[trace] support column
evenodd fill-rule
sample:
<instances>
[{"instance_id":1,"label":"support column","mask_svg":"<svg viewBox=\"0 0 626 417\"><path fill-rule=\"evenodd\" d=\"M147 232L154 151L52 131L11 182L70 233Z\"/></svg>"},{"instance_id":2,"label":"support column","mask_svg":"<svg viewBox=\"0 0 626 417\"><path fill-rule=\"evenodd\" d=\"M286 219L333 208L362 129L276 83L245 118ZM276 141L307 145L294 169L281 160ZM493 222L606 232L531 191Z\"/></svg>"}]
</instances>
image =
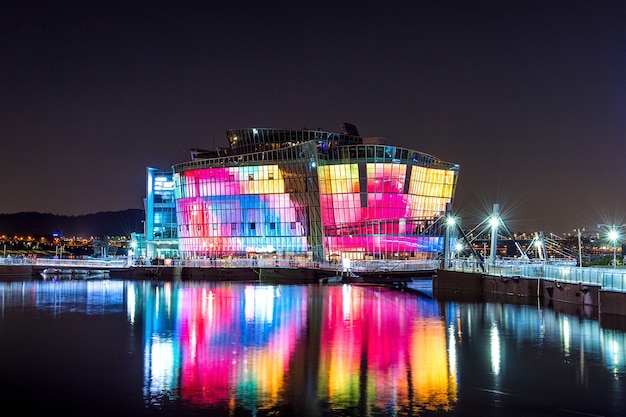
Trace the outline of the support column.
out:
<instances>
[{"instance_id":1,"label":"support column","mask_svg":"<svg viewBox=\"0 0 626 417\"><path fill-rule=\"evenodd\" d=\"M446 212L444 217L445 233L444 237L443 260L443 269L448 269L450 262L451 258L450 241L451 236L450 229L454 227L453 218L451 212L451 208L449 202L446 206Z\"/></svg>"},{"instance_id":2,"label":"support column","mask_svg":"<svg viewBox=\"0 0 626 417\"><path fill-rule=\"evenodd\" d=\"M492 216L490 221L491 227L491 244L489 262L492 266L495 264L497 249L497 241L498 227L500 222L499 207L499 203L494 203L493 206L493 211Z\"/></svg>"}]
</instances>

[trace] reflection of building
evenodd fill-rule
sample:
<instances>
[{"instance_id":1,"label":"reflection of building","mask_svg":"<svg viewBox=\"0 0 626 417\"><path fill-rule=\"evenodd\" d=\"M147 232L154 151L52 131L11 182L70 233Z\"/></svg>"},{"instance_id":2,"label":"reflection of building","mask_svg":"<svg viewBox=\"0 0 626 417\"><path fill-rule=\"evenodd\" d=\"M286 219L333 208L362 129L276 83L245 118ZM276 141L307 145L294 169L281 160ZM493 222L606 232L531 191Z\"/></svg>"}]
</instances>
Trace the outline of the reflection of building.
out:
<instances>
[{"instance_id":1,"label":"reflection of building","mask_svg":"<svg viewBox=\"0 0 626 417\"><path fill-rule=\"evenodd\" d=\"M177 220L177 231L172 230L173 221L165 216L157 222L157 213L172 213L172 201L157 203L157 172L150 178L146 226L149 256L152 252L149 245L168 238L155 235L160 230L168 230L172 239L177 235L180 255L184 257L271 256L320 261L332 261L340 258L363 259L433 259L442 246L442 239L432 228L433 223L444 214L446 206L453 198L459 167L416 151L388 145L380 138L362 139L353 125L344 124L342 133L303 130L251 129L231 130L227 132L230 148L211 151L193 150L191 161L173 166L173 189ZM154 202L151 207L150 189L154 190Z\"/></svg>"},{"instance_id":2,"label":"reflection of building","mask_svg":"<svg viewBox=\"0 0 626 417\"><path fill-rule=\"evenodd\" d=\"M359 286L332 286L327 289L327 299L323 304L321 331L320 371L318 375L319 392L322 396L331 398L332 410L354 409L365 401L373 405L372 409L394 411L385 414L418 415L424 410L447 410L452 408L457 400L457 374L451 373L446 344L446 328L434 300L422 300L395 292Z\"/></svg>"},{"instance_id":3,"label":"reflection of building","mask_svg":"<svg viewBox=\"0 0 626 417\"><path fill-rule=\"evenodd\" d=\"M146 403L166 407L168 400L177 399L208 415L247 414L261 409L267 414L308 415L347 415L358 408L365 414L380 414L419 415L422 410L449 410L455 406L457 399L457 380L446 344L446 326L437 301L387 289L364 286L305 286L255 285L222 282L183 284L126 281L127 316L130 323L143 322L144 394ZM168 415L167 408L160 408L163 414Z\"/></svg>"}]
</instances>

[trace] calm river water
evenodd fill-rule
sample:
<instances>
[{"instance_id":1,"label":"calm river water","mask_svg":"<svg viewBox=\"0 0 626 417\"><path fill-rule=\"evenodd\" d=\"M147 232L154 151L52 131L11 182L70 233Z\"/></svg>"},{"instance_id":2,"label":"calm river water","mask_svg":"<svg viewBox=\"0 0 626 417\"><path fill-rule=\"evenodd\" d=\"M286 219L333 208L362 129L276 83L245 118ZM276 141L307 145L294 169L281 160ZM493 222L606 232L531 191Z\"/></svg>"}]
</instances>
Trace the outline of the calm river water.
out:
<instances>
[{"instance_id":1,"label":"calm river water","mask_svg":"<svg viewBox=\"0 0 626 417\"><path fill-rule=\"evenodd\" d=\"M413 291L400 291L378 286L354 285L268 285L237 283L129 281L101 280L97 281L0 282L0 414L5 415L139 415L152 416L188 415L367 416L407 415L418 416L626 416L626 332L604 326L573 307L570 312L528 300L529 305L433 298L429 280L415 282Z\"/></svg>"}]
</instances>

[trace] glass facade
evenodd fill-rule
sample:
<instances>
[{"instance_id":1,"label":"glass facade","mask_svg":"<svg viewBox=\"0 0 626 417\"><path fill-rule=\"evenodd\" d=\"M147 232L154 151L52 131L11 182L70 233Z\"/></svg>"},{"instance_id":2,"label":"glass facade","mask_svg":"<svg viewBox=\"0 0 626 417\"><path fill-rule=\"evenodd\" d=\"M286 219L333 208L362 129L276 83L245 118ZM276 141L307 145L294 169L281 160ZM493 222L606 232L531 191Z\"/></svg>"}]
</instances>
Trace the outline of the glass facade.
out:
<instances>
[{"instance_id":1,"label":"glass facade","mask_svg":"<svg viewBox=\"0 0 626 417\"><path fill-rule=\"evenodd\" d=\"M174 188L173 175L171 171L160 171L154 168L147 168L147 194L144 203L146 215L144 226L145 243L138 242L140 248L137 252L140 256L144 256L148 259L161 258L178 258L178 241L176 211L174 196Z\"/></svg>"},{"instance_id":2,"label":"glass facade","mask_svg":"<svg viewBox=\"0 0 626 417\"><path fill-rule=\"evenodd\" d=\"M445 212L447 205L452 202L459 169L458 165L441 161L429 155L403 148L391 146L356 136L353 128L351 134L304 130L252 129L228 130L229 149L195 152L193 160L173 166L173 177L177 232L180 254L184 257L244 257L271 256L283 258L333 262L342 258L359 259L432 259L443 249L443 237L431 227Z\"/></svg>"}]
</instances>

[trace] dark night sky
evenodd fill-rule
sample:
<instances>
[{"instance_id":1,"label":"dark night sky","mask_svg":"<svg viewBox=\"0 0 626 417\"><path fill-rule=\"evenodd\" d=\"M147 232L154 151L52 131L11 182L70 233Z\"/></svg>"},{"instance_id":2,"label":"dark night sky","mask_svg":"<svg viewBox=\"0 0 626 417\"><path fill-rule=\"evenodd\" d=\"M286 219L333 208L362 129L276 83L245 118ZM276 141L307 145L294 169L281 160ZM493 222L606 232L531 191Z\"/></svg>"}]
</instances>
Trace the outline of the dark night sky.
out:
<instances>
[{"instance_id":1,"label":"dark night sky","mask_svg":"<svg viewBox=\"0 0 626 417\"><path fill-rule=\"evenodd\" d=\"M225 129L250 127L307 128L337 131L343 121L356 124L362 136L384 136L390 143L418 150L461 166L454 208L469 229L489 213L493 203L499 203L508 225L514 231L570 232L577 227L593 228L599 223L626 223L626 1L418 2L296 2L26 1L0 1L0 164L3 173L0 188L0 214L28 211L69 215L142 208L147 165L165 169L189 159L189 149L226 146Z\"/></svg>"}]
</instances>

